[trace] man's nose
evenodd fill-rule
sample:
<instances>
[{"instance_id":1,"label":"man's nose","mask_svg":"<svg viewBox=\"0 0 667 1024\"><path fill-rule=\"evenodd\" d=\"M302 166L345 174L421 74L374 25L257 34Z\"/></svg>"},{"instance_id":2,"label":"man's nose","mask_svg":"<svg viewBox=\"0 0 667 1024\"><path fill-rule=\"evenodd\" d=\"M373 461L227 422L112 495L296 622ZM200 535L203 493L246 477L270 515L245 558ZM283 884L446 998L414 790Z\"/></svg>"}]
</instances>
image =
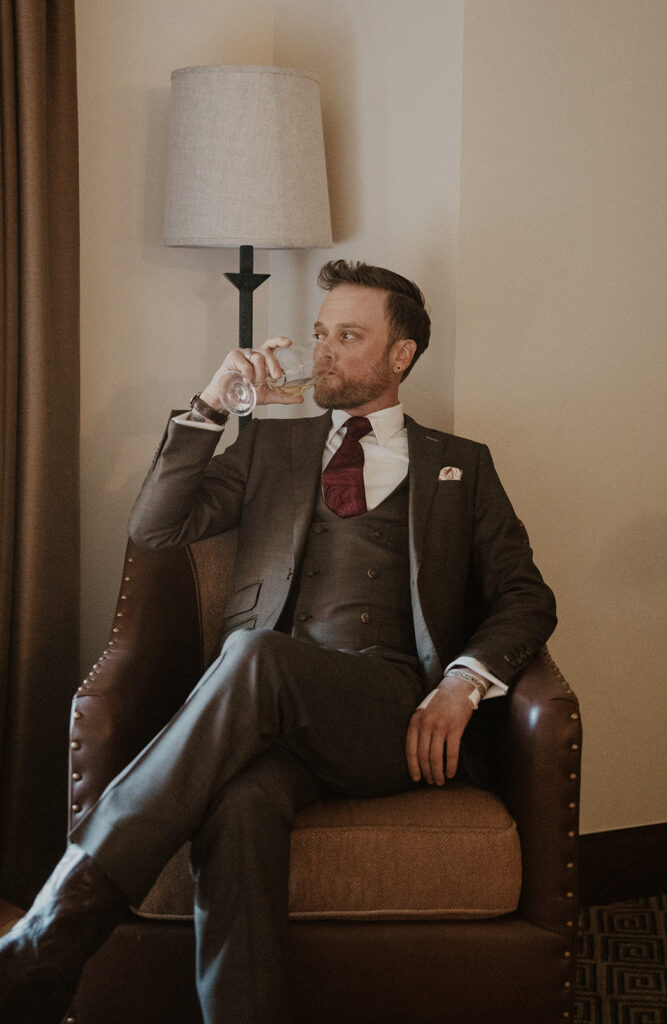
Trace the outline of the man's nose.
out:
<instances>
[{"instance_id":1,"label":"man's nose","mask_svg":"<svg viewBox=\"0 0 667 1024\"><path fill-rule=\"evenodd\" d=\"M325 372L334 363L334 353L332 348L327 340L317 340L314 352L314 360L320 372Z\"/></svg>"}]
</instances>

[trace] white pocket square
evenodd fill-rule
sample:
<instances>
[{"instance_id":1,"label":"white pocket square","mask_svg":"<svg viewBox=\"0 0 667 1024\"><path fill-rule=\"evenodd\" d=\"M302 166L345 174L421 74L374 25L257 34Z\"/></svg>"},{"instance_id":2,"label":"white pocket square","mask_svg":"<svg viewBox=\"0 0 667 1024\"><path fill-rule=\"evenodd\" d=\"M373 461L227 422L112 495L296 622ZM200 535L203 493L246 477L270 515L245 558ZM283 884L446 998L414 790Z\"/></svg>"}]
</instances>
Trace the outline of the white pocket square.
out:
<instances>
[{"instance_id":1,"label":"white pocket square","mask_svg":"<svg viewBox=\"0 0 667 1024\"><path fill-rule=\"evenodd\" d=\"M438 479L439 481L454 480L461 480L462 476L462 471L459 467L448 466L442 468L439 473Z\"/></svg>"}]
</instances>

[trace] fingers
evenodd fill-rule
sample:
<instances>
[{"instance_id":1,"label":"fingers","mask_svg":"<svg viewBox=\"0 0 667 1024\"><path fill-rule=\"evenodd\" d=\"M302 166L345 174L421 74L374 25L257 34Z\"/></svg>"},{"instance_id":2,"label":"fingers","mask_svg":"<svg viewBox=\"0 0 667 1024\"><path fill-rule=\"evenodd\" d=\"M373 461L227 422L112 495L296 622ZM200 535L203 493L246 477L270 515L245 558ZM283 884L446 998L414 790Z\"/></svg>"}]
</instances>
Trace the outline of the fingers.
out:
<instances>
[{"instance_id":1,"label":"fingers","mask_svg":"<svg viewBox=\"0 0 667 1024\"><path fill-rule=\"evenodd\" d=\"M418 709L411 718L406 737L406 761L411 778L416 782L422 778L430 785L444 786L446 779L454 778L457 771L462 736L469 716L466 708L463 715L444 714L436 708Z\"/></svg>"},{"instance_id":2,"label":"fingers","mask_svg":"<svg viewBox=\"0 0 667 1024\"><path fill-rule=\"evenodd\" d=\"M273 354L273 350L288 347L292 345L292 340L284 336L280 336L266 340L261 347L261 352L264 356L268 373L273 379L279 379L283 374L282 368L277 358Z\"/></svg>"},{"instance_id":3,"label":"fingers","mask_svg":"<svg viewBox=\"0 0 667 1024\"><path fill-rule=\"evenodd\" d=\"M434 726L429 716L423 711L419 709L412 717L406 737L406 761L411 778L416 782L423 778L430 785L441 785L445 784L444 754L445 734Z\"/></svg>"},{"instance_id":4,"label":"fingers","mask_svg":"<svg viewBox=\"0 0 667 1024\"><path fill-rule=\"evenodd\" d=\"M444 734L438 732L434 732L431 737L430 752L430 764L432 780L433 784L440 786L445 784L444 750L445 742L445 738ZM447 746L449 759L449 739Z\"/></svg>"},{"instance_id":5,"label":"fingers","mask_svg":"<svg viewBox=\"0 0 667 1024\"><path fill-rule=\"evenodd\" d=\"M421 713L418 710L411 718L406 737L406 759L409 773L414 782L418 782L422 778L418 753L419 731L419 717Z\"/></svg>"},{"instance_id":6,"label":"fingers","mask_svg":"<svg viewBox=\"0 0 667 1024\"><path fill-rule=\"evenodd\" d=\"M448 779L453 779L457 771L460 746L460 736L452 735L448 740L447 745L446 768L446 774Z\"/></svg>"}]
</instances>

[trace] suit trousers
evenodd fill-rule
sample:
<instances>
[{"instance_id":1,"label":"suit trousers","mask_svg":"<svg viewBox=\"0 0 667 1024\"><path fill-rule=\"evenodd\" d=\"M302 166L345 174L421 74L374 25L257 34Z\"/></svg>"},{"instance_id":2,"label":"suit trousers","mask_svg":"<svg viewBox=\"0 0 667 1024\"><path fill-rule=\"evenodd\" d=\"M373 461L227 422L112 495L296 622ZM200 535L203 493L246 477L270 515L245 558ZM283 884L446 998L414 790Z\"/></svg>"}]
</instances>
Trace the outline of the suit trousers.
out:
<instances>
[{"instance_id":1,"label":"suit trousers","mask_svg":"<svg viewBox=\"0 0 667 1024\"><path fill-rule=\"evenodd\" d=\"M290 833L296 811L325 793L364 797L393 794L413 787L405 760L405 737L410 718L423 695L424 682L415 664L368 653L328 649L273 630L237 630L227 638L221 653L171 721L113 781L69 838L92 856L135 905L139 905L168 860L189 838L196 887L197 983L205 1024L287 1024L291 1020L288 969L288 892Z\"/></svg>"}]
</instances>

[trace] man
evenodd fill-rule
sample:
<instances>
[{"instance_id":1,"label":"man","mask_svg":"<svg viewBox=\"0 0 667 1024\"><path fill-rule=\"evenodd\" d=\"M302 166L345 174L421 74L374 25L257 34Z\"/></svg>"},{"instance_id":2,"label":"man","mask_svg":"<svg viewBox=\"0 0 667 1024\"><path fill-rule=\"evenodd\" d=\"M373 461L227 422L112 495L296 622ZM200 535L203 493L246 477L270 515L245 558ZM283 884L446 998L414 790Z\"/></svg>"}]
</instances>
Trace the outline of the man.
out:
<instances>
[{"instance_id":1,"label":"man","mask_svg":"<svg viewBox=\"0 0 667 1024\"><path fill-rule=\"evenodd\" d=\"M424 428L402 415L398 386L429 343L430 322L417 286L382 268L335 261L324 266L319 282L328 292L315 325L316 402L329 412L311 419L255 420L221 456L212 456L225 420L218 395L220 376L235 367L254 380L260 402L300 402L267 387L266 378L280 375L275 352L290 341L273 338L257 352L232 351L187 416L172 421L133 511L129 530L136 543L156 547L182 545L238 526L238 550L222 651L173 720L115 780L71 836L71 847L25 918L0 945L0 987L12 1022L57 1023L70 1000L86 957L102 943L130 904L138 904L169 857L190 837L196 883L197 985L205 1022L286 1022L292 1019L286 967L289 830L296 810L326 792L368 797L398 792L420 783L442 785L460 769L476 779L480 769L464 734L480 700L501 696L556 625L553 597L535 567L524 529L512 510L484 446Z\"/></svg>"}]
</instances>

